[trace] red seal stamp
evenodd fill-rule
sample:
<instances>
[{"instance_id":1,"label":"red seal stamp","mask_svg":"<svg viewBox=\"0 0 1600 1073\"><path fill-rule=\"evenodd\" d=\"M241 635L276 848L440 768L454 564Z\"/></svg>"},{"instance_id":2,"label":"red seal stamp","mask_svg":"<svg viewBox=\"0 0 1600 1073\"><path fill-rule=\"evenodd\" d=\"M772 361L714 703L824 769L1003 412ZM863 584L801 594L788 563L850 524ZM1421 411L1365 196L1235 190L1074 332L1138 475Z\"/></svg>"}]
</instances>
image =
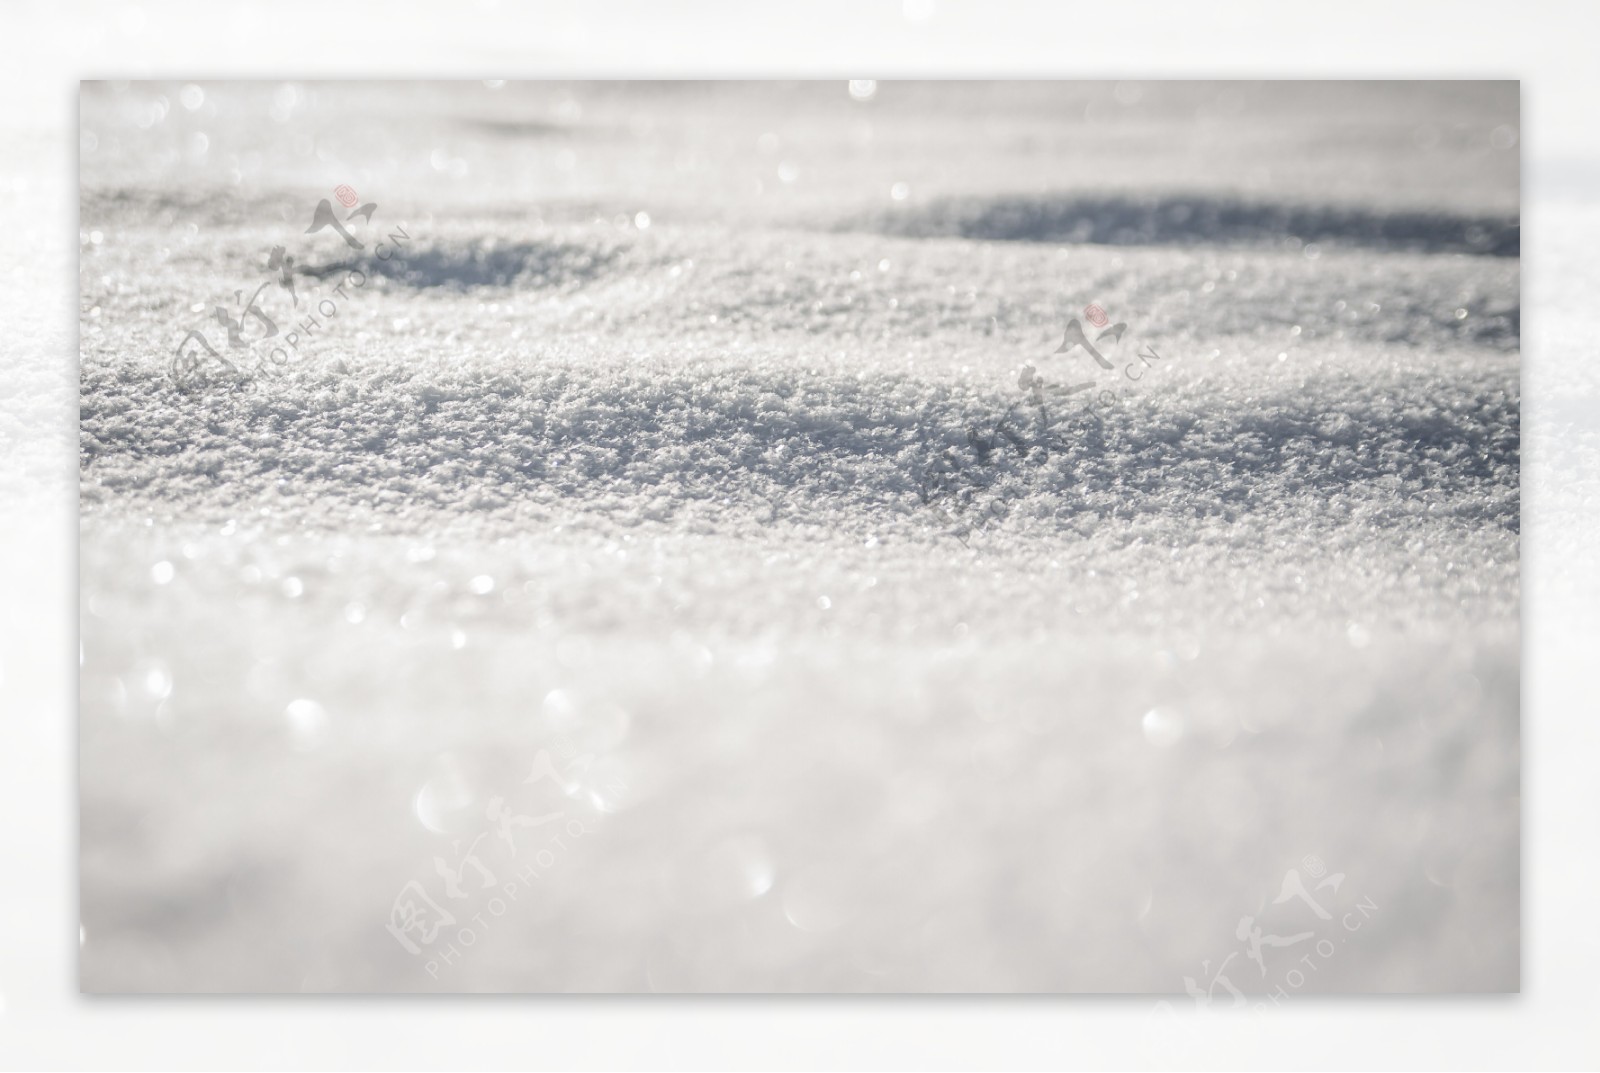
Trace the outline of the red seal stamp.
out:
<instances>
[{"instance_id":1,"label":"red seal stamp","mask_svg":"<svg viewBox=\"0 0 1600 1073\"><path fill-rule=\"evenodd\" d=\"M347 208L354 207L359 199L355 190L348 185L340 185L335 190L336 196L340 203Z\"/></svg>"},{"instance_id":2,"label":"red seal stamp","mask_svg":"<svg viewBox=\"0 0 1600 1073\"><path fill-rule=\"evenodd\" d=\"M1097 328L1102 328L1106 326L1109 320L1106 312L1099 304L1091 304L1082 311L1090 324Z\"/></svg>"}]
</instances>

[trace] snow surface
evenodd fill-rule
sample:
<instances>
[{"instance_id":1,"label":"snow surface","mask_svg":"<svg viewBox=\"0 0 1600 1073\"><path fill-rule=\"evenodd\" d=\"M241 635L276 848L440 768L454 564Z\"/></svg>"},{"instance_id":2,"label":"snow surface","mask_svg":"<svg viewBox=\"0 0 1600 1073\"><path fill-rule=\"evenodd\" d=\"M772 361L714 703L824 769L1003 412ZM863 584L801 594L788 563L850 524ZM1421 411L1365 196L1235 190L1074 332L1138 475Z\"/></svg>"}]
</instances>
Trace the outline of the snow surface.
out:
<instances>
[{"instance_id":1,"label":"snow surface","mask_svg":"<svg viewBox=\"0 0 1600 1073\"><path fill-rule=\"evenodd\" d=\"M83 983L87 990L1182 991L1238 950L1242 916L1286 937L1315 927L1339 949L1285 984L1310 942L1227 965L1241 991L1483 991L1518 987L1520 305L1515 84L881 85L863 102L838 85L206 86L196 107L181 85L86 86L82 97L81 744ZM298 321L325 299L338 310L281 365L258 343L176 384L175 345L257 288L274 244L297 257ZM417 956L386 930L397 894L414 879L458 919ZM1110 373L1058 348L1066 322L1095 301L1128 326ZM360 252L304 225L340 182L378 205ZM1273 898L1310 856L1344 880L1315 894L1333 921ZM466 870L462 898L447 898L433 858L459 860L478 834L497 893ZM557 822L496 835L496 803ZM269 285L262 307L293 331L288 294ZM1047 382L1037 399L1018 384L1023 365ZM543 749L558 777L525 783Z\"/></svg>"}]
</instances>

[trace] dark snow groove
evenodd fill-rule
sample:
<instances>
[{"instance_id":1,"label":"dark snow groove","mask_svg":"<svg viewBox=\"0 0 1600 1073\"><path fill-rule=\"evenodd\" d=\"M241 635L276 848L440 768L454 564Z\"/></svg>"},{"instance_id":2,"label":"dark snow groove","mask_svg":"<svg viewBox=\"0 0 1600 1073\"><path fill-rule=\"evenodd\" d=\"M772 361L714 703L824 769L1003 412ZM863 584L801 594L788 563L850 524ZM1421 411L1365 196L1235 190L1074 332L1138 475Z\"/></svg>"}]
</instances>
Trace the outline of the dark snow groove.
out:
<instances>
[{"instance_id":1,"label":"dark snow groove","mask_svg":"<svg viewBox=\"0 0 1600 1073\"><path fill-rule=\"evenodd\" d=\"M996 499L1044 518L1091 510L1120 517L1155 511L1191 517L1239 514L1276 499L1361 500L1381 515L1426 511L1516 530L1518 521L1519 400L1496 377L1408 380L1362 385L1352 378L1246 402L1171 393L1130 400L1100 416L1063 404L1041 411L1013 396L889 375L850 377L734 371L647 377L621 372L530 371L514 374L304 376L281 383L181 394L153 374L128 368L85 371L81 448L86 507L103 494L134 494L156 500L236 502L271 490L384 505L482 511L557 497L575 507L611 510L619 499L663 517L692 501L782 504L785 510L898 509Z\"/></svg>"},{"instance_id":2,"label":"dark snow groove","mask_svg":"<svg viewBox=\"0 0 1600 1073\"><path fill-rule=\"evenodd\" d=\"M1429 253L1457 253L1517 257L1520 252L1520 224L1516 217L1245 201L1220 197L1176 195L1165 197L1086 196L1013 196L945 199L924 207L885 212L849 225L849 229L868 229L908 237L956 237L980 240L1075 243L1127 246L1277 246L1287 241Z\"/></svg>"},{"instance_id":3,"label":"dark snow groove","mask_svg":"<svg viewBox=\"0 0 1600 1073\"><path fill-rule=\"evenodd\" d=\"M619 246L558 242L519 242L502 245L486 240L401 247L387 259L375 257L299 267L301 274L321 279L357 270L417 289L464 290L477 287L548 286L580 285L592 282L616 268L625 250Z\"/></svg>"}]
</instances>

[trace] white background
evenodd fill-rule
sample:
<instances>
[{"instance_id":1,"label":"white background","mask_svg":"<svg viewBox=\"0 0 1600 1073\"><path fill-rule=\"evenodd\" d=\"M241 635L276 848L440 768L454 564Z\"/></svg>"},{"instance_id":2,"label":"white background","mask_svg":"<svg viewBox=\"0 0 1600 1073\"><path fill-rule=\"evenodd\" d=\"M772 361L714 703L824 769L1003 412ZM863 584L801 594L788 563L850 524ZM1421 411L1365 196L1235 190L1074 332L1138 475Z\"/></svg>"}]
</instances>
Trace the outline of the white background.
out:
<instances>
[{"instance_id":1,"label":"white background","mask_svg":"<svg viewBox=\"0 0 1600 1073\"><path fill-rule=\"evenodd\" d=\"M278 3L6 3L0 15L0 616L0 1068L715 1068L1354 1067L1595 1067L1600 1038L1587 1024L1600 1004L1600 881L1594 825L1600 806L1592 661L1600 635L1600 577L1592 547L1600 489L1600 376L1594 364L1600 243L1600 82L1590 5L1354 2L1335 5L1128 3L1038 5L947 0L814 0L778 5L462 0L440 5L282 0ZM76 696L76 89L82 77L709 77L1493 77L1522 79L1524 110L1524 579L1524 994L1486 999L1296 1000L1266 1015L1209 1015L1152 1020L1150 998L866 999L459 998L422 1000L297 998L89 999L78 996L74 712Z\"/></svg>"}]
</instances>

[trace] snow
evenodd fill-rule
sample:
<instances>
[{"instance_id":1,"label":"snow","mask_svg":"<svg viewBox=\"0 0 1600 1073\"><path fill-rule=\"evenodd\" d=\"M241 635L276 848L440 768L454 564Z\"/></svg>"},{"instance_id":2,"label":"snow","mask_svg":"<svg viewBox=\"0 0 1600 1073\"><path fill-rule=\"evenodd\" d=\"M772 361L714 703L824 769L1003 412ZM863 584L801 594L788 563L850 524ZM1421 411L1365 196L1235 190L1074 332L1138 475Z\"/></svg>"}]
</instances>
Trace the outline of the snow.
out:
<instances>
[{"instance_id":1,"label":"snow","mask_svg":"<svg viewBox=\"0 0 1600 1073\"><path fill-rule=\"evenodd\" d=\"M1287 871L1316 856L1344 880L1317 899L1379 908L1297 991L1495 991L1518 987L1520 323L1516 152L1495 148L1517 121L1515 85L1151 86L1131 105L1092 85L893 86L855 101L843 86L209 86L193 111L174 86L85 87L81 217L81 773L86 990L1177 991L1234 951L1241 916L1285 933L1319 923L1302 905L1272 905ZM325 299L338 307L280 367L253 345L242 377L173 382L173 348L219 304L238 314L278 243L297 256L299 309L274 285L262 302L287 334ZM454 914L457 958L410 954L385 927L397 894L413 879ZM1128 326L1109 373L1058 347L1065 323L1095 301ZM379 205L360 252L303 226L341 181ZM454 900L434 869L482 834L504 913L469 869ZM1231 981L1264 994L1302 954L1267 950L1268 973L1235 959ZM564 808L560 824L496 834L493 798L525 816ZM1047 381L1042 408L1017 383L1024 364ZM525 783L543 749L557 776ZM1110 400L1059 390L1091 378Z\"/></svg>"}]
</instances>

